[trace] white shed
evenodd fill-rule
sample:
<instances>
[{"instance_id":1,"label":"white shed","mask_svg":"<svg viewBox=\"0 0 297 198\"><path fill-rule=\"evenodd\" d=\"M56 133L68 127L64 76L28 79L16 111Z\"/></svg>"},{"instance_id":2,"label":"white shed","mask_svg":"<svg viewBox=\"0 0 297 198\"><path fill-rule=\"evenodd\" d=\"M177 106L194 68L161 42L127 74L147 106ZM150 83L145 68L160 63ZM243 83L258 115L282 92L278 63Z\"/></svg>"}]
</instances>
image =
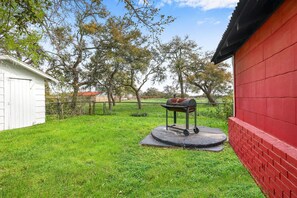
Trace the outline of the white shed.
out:
<instances>
[{"instance_id":1,"label":"white shed","mask_svg":"<svg viewBox=\"0 0 297 198\"><path fill-rule=\"evenodd\" d=\"M35 68L16 59L9 56L4 55L0 57L0 130L19 128L41 123L45 123L45 80L49 80L57 83L57 80Z\"/></svg>"}]
</instances>

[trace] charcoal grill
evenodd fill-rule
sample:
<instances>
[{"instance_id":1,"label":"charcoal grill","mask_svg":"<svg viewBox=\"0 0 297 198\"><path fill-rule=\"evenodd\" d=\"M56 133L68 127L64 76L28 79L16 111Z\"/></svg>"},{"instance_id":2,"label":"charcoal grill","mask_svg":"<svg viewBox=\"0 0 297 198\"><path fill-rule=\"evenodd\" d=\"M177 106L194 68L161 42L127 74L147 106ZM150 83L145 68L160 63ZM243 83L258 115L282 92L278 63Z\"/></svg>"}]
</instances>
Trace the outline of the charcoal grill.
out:
<instances>
[{"instance_id":1,"label":"charcoal grill","mask_svg":"<svg viewBox=\"0 0 297 198\"><path fill-rule=\"evenodd\" d=\"M199 133L199 130L197 126L196 106L197 106L196 102L194 99L186 98L175 98L175 97L167 100L166 104L161 104L162 107L166 108L166 130L168 130L168 128L172 128L177 129L182 131L185 136L187 136L190 134L189 123L189 113L195 112L194 113L194 126L193 130L195 133ZM186 128L181 128L176 126L177 120L177 112L181 112L186 114ZM173 111L174 116L173 117L173 121L174 121L173 125L169 125L168 122L168 111Z\"/></svg>"}]
</instances>

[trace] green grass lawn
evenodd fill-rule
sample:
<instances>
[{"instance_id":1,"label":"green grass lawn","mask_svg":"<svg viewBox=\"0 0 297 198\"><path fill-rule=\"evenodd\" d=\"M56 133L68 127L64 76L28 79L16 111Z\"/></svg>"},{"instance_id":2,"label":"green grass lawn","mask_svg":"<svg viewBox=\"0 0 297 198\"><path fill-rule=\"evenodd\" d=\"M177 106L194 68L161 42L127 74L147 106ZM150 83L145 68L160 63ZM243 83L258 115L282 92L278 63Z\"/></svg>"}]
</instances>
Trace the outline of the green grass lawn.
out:
<instances>
[{"instance_id":1,"label":"green grass lawn","mask_svg":"<svg viewBox=\"0 0 297 198\"><path fill-rule=\"evenodd\" d=\"M7 197L149 197L263 197L261 192L247 171L242 165L228 143L225 143L225 149L221 152L213 152L178 149L170 149L139 146L139 142L155 127L164 123L164 110L158 106L144 106L144 111L148 112L148 117L132 117L128 115L135 110L135 104L121 104L116 107L113 115L100 115L73 117L64 120L48 119L47 123L21 129L0 132L0 197ZM198 119L199 125L222 128L227 133L227 126L224 120L199 116ZM101 107L99 105L96 112L100 114Z\"/></svg>"}]
</instances>

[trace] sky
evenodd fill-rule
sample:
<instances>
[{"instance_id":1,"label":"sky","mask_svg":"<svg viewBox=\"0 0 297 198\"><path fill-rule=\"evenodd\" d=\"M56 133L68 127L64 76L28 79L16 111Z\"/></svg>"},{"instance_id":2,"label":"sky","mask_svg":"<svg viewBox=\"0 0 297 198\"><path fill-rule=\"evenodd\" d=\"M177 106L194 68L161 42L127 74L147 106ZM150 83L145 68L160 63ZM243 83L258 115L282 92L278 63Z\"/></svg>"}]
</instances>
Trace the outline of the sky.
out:
<instances>
[{"instance_id":1,"label":"sky","mask_svg":"<svg viewBox=\"0 0 297 198\"><path fill-rule=\"evenodd\" d=\"M162 14L169 15L174 17L177 19L174 22L168 25L163 33L160 38L164 42L170 41L173 37L177 35L181 37L188 35L191 40L195 40L198 44L204 50L215 50L223 34L227 27L229 20L238 0L156 0L156 6L160 8ZM118 0L105 0L105 4L112 13L116 13L120 14L124 11L122 5ZM140 4L144 0L139 0ZM149 2L152 0L148 0Z\"/></svg>"},{"instance_id":2,"label":"sky","mask_svg":"<svg viewBox=\"0 0 297 198\"><path fill-rule=\"evenodd\" d=\"M203 51L215 51L217 46L221 39L228 25L229 21L234 9L237 4L238 0L156 0L156 6L161 9L161 14L169 15L176 18L174 22L165 27L165 30L160 37L162 42L168 42L175 36L185 37L187 34L191 40L194 40ZM119 0L104 0L106 7L114 14L122 15L124 9L123 4L119 3ZM157 88L161 91L166 84L171 85L172 83L169 77L165 82L156 86L149 82L143 88L143 92L148 88L153 86ZM227 60L227 63L231 64L231 60ZM139 0L139 3L143 3L144 0ZM152 0L146 0L149 2Z\"/></svg>"},{"instance_id":3,"label":"sky","mask_svg":"<svg viewBox=\"0 0 297 198\"><path fill-rule=\"evenodd\" d=\"M174 22L166 27L164 33L160 36L162 42L166 42L170 41L173 37L177 35L181 37L188 35L190 39L195 41L201 47L203 51L215 51L217 46L221 39L223 34L228 26L229 21L234 9L237 4L238 0L159 0L157 4L161 10L161 14L170 15L176 18ZM159 89L161 91L165 85L172 85L172 82L171 78L167 78L167 80L161 84L154 85L149 82L143 87L143 91L150 87L154 87ZM231 60L227 60L227 63L231 64ZM118 7L114 9L119 9L119 5Z\"/></svg>"},{"instance_id":4,"label":"sky","mask_svg":"<svg viewBox=\"0 0 297 198\"><path fill-rule=\"evenodd\" d=\"M230 18L235 6L236 6L237 0L162 0L162 5L161 10L164 14L173 16L177 19L165 29L164 34L160 37L165 42L170 40L173 36L178 35L182 37L188 35L190 39L195 40L200 47L204 50L215 50L225 31L229 22Z\"/></svg>"}]
</instances>

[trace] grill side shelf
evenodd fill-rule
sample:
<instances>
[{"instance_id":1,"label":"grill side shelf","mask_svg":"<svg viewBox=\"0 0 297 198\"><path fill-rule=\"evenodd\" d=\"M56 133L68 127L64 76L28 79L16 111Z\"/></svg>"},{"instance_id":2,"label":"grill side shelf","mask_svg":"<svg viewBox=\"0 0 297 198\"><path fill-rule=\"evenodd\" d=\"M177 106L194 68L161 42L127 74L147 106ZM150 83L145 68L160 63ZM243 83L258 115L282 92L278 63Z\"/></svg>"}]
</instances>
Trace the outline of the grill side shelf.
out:
<instances>
[{"instance_id":1,"label":"grill side shelf","mask_svg":"<svg viewBox=\"0 0 297 198\"><path fill-rule=\"evenodd\" d=\"M187 111L188 108L190 113L191 112L195 111L196 106L192 107L183 106L175 105L170 105L162 104L160 105L170 111L185 112Z\"/></svg>"}]
</instances>

